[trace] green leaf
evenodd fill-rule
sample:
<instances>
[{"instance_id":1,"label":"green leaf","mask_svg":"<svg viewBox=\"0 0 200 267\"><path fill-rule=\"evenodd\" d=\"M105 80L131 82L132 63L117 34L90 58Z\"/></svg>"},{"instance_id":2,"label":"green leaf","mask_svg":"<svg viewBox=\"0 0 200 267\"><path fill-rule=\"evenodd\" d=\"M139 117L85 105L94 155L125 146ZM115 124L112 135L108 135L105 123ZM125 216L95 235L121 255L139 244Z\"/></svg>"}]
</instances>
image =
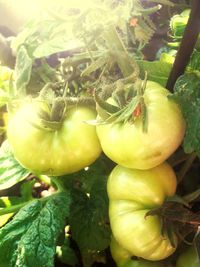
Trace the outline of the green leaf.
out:
<instances>
[{"instance_id":1,"label":"green leaf","mask_svg":"<svg viewBox=\"0 0 200 267\"><path fill-rule=\"evenodd\" d=\"M33 21L29 21L29 23L27 23L23 30L19 32L17 36L12 39L11 44L11 48L14 54L19 50L22 45L28 44L28 39L29 41L30 36L34 36L35 32L36 32L35 27L35 22ZM32 44L34 40L32 38ZM36 37L35 39L37 39ZM30 53L30 50L29 51Z\"/></svg>"},{"instance_id":2,"label":"green leaf","mask_svg":"<svg viewBox=\"0 0 200 267\"><path fill-rule=\"evenodd\" d=\"M70 41L66 36L61 35L49 40L46 40L43 42L34 50L33 55L35 58L39 58L46 57L59 52L66 51L74 49L77 49L81 44L80 42L73 40Z\"/></svg>"},{"instance_id":3,"label":"green leaf","mask_svg":"<svg viewBox=\"0 0 200 267\"><path fill-rule=\"evenodd\" d=\"M69 214L69 205L70 203L69 194L60 193L51 197L43 207L41 201L34 201L29 204L20 210L10 223L0 229L0 261L3 267L53 267L54 265L54 257L56 250L56 246L59 235L62 233L65 226L66 219Z\"/></svg>"},{"instance_id":4,"label":"green leaf","mask_svg":"<svg viewBox=\"0 0 200 267\"><path fill-rule=\"evenodd\" d=\"M194 50L190 59L189 67L190 69L199 71L200 69L200 52L199 52L196 50Z\"/></svg>"},{"instance_id":5,"label":"green leaf","mask_svg":"<svg viewBox=\"0 0 200 267\"><path fill-rule=\"evenodd\" d=\"M174 92L174 96L171 97L176 100L180 104L182 111L183 115L186 121L186 132L183 145L184 145L184 149L186 153L192 153L194 150L200 158L200 116L199 118L200 110L200 78L197 74L193 73L189 73L182 76L178 79L175 85Z\"/></svg>"},{"instance_id":6,"label":"green leaf","mask_svg":"<svg viewBox=\"0 0 200 267\"><path fill-rule=\"evenodd\" d=\"M81 250L103 250L109 246L110 242L110 229L108 223L108 199L106 189L106 185L107 179L101 176L93 185L91 189L90 194L86 194L79 190L74 190L72 196L72 203L70 213L70 223L72 234L72 238L76 241L78 245Z\"/></svg>"},{"instance_id":7,"label":"green leaf","mask_svg":"<svg viewBox=\"0 0 200 267\"><path fill-rule=\"evenodd\" d=\"M31 225L32 221L36 219L42 207L40 202L39 201L35 201L21 209L18 214L14 217L14 219L0 230L0 259L2 266L7 267L14 267L16 262L17 256L17 252L18 244L23 233L27 231L27 230Z\"/></svg>"},{"instance_id":8,"label":"green leaf","mask_svg":"<svg viewBox=\"0 0 200 267\"><path fill-rule=\"evenodd\" d=\"M17 54L15 70L16 77L15 75L16 84L16 88L19 90L25 90L26 85L29 83L31 75L32 67L32 59L30 58L26 49L24 46L21 46L18 51Z\"/></svg>"},{"instance_id":9,"label":"green leaf","mask_svg":"<svg viewBox=\"0 0 200 267\"><path fill-rule=\"evenodd\" d=\"M14 157L10 149L9 145L7 141L5 141L1 147L0 150L0 190L1 190L12 187L14 185L25 179L30 173L29 171L21 166Z\"/></svg>"},{"instance_id":10,"label":"green leaf","mask_svg":"<svg viewBox=\"0 0 200 267\"><path fill-rule=\"evenodd\" d=\"M178 39L182 38L185 28L189 18L190 12L190 10L188 9L184 11L180 14L177 14L172 17L170 22L170 26L173 36Z\"/></svg>"},{"instance_id":11,"label":"green leaf","mask_svg":"<svg viewBox=\"0 0 200 267\"><path fill-rule=\"evenodd\" d=\"M142 60L137 62L139 65L143 73L146 71L148 75L148 80L150 80L158 83L165 87L171 70L172 68L172 63L167 62L166 56L163 60L157 61L151 61L153 62Z\"/></svg>"},{"instance_id":12,"label":"green leaf","mask_svg":"<svg viewBox=\"0 0 200 267\"><path fill-rule=\"evenodd\" d=\"M78 172L71 174L63 176L57 177L58 181L62 183L67 190L72 190L72 188L77 188L77 187L81 188L82 191L87 194L87 193L91 192L91 188L92 188L97 179L100 179L110 173L114 166L114 165L108 158L103 155L101 155L95 162L88 167Z\"/></svg>"}]
</instances>

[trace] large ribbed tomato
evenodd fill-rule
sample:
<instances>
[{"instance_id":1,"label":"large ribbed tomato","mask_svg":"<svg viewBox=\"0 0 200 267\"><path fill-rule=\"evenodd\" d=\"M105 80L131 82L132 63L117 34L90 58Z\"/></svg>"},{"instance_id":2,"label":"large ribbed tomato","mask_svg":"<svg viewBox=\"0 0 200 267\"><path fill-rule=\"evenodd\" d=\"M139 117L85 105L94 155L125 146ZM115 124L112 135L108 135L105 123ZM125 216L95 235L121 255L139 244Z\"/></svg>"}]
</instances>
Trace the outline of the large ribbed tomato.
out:
<instances>
[{"instance_id":1,"label":"large ribbed tomato","mask_svg":"<svg viewBox=\"0 0 200 267\"><path fill-rule=\"evenodd\" d=\"M143 132L143 121L142 116L138 116L134 122L118 123L110 123L102 124L97 126L97 133L104 153L111 159L118 164L129 168L144 169L152 168L160 164L168 158L177 148L181 144L185 130L185 123L180 110L177 104L168 98L170 94L169 91L164 88L160 85L154 82L148 81L146 87L144 94L144 100L147 112L147 132Z\"/></svg>"},{"instance_id":2,"label":"large ribbed tomato","mask_svg":"<svg viewBox=\"0 0 200 267\"><path fill-rule=\"evenodd\" d=\"M166 162L150 170L143 170L129 169L118 165L114 168L109 177L108 181L109 211L110 222L113 235L119 244L131 254L145 259L154 261L163 259L169 256L175 251L175 247L172 246L166 234L162 235L162 227L161 218L158 216L149 216L145 217L146 213L151 210L162 205L166 198L166 197L174 195L176 188L176 177L174 171Z\"/></svg>"},{"instance_id":3,"label":"large ribbed tomato","mask_svg":"<svg viewBox=\"0 0 200 267\"><path fill-rule=\"evenodd\" d=\"M95 127L87 124L85 121L94 119L96 115L96 111L88 107L80 106L75 106L68 110L61 124L60 128L56 129L46 129L43 127L37 127L40 121L39 114L41 110L45 110L46 106L43 102L36 99L31 100L27 99L14 113L9 114L9 119L7 131L7 136L15 157L24 167L35 173L51 175L60 175L75 172L91 164L97 159L101 152L100 144L97 136Z\"/></svg>"}]
</instances>

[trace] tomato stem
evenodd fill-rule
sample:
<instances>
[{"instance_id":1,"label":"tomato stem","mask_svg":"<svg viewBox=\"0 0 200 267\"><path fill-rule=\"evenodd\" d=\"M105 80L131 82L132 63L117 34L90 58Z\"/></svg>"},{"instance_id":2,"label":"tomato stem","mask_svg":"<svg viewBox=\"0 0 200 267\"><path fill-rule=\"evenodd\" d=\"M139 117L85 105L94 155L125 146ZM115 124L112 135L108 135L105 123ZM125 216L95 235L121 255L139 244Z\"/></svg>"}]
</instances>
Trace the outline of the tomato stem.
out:
<instances>
[{"instance_id":1,"label":"tomato stem","mask_svg":"<svg viewBox=\"0 0 200 267\"><path fill-rule=\"evenodd\" d=\"M110 25L106 31L104 33L104 37L105 39L109 50L114 59L116 59L117 62L122 73L124 77L126 77L130 76L133 72L138 74L137 75L138 77L139 73L139 68L137 64L134 59L135 58L130 57L114 25Z\"/></svg>"},{"instance_id":2,"label":"tomato stem","mask_svg":"<svg viewBox=\"0 0 200 267\"><path fill-rule=\"evenodd\" d=\"M58 193L66 191L65 187L63 185L62 181L57 177L49 177L53 185L55 185L57 189L57 193L60 192Z\"/></svg>"},{"instance_id":3,"label":"tomato stem","mask_svg":"<svg viewBox=\"0 0 200 267\"><path fill-rule=\"evenodd\" d=\"M36 175L37 178L46 184L50 186L51 184L51 179L46 175Z\"/></svg>"}]
</instances>

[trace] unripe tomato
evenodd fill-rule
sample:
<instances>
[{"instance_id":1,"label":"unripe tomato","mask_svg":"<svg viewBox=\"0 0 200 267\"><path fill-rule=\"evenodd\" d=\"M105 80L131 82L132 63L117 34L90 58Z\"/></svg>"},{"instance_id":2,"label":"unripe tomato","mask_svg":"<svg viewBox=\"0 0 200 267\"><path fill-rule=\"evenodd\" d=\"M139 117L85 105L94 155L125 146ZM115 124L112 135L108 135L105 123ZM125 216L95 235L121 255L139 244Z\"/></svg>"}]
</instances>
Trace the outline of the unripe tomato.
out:
<instances>
[{"instance_id":1,"label":"unripe tomato","mask_svg":"<svg viewBox=\"0 0 200 267\"><path fill-rule=\"evenodd\" d=\"M162 227L161 218L158 216L149 216L145 217L146 213L155 208L160 207L168 196L173 196L176 190L176 177L174 172L171 167L166 162L150 170L143 170L129 169L118 165L114 168L109 177L107 187L109 199L109 214L111 227L113 235L119 244L131 254L148 260L157 261L166 258L174 252L176 248L173 247L168 237L165 233L162 236ZM176 240L175 235L174 238Z\"/></svg>"},{"instance_id":2,"label":"unripe tomato","mask_svg":"<svg viewBox=\"0 0 200 267\"><path fill-rule=\"evenodd\" d=\"M50 130L37 127L38 123L40 120L38 113L45 109L43 102L35 100L28 101L20 106L17 111L12 114L9 114L9 120L7 130L7 136L15 157L25 168L29 169L34 173L45 174L54 176L75 172L91 164L99 157L101 150L95 127L87 124L85 121L94 119L96 115L95 111L89 107L75 106L67 112L60 128L56 130Z\"/></svg>"},{"instance_id":3,"label":"unripe tomato","mask_svg":"<svg viewBox=\"0 0 200 267\"><path fill-rule=\"evenodd\" d=\"M143 123L142 116L138 116L134 122L118 123L112 123L102 124L97 126L97 133L104 153L112 160L118 164L127 168L144 169L152 168L160 164L168 158L177 148L182 142L185 131L185 123L180 110L177 104L168 98L171 92L154 82L148 81L144 94L144 101L146 105L147 113L147 133L143 129Z\"/></svg>"}]
</instances>

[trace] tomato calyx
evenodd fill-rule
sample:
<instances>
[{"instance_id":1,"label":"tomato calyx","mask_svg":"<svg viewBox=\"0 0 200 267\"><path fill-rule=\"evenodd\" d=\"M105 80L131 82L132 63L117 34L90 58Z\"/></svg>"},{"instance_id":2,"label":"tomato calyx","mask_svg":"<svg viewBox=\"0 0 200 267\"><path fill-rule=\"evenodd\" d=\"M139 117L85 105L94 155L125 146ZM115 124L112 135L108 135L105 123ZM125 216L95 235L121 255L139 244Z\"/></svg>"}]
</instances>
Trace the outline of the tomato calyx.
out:
<instances>
[{"instance_id":1,"label":"tomato calyx","mask_svg":"<svg viewBox=\"0 0 200 267\"><path fill-rule=\"evenodd\" d=\"M175 235L177 236L180 241L185 241L183 242L188 243L187 239L188 235L192 235L195 237L196 233L199 232L200 224L200 213L198 212L196 213L192 211L191 206L178 196L175 196L175 197L167 199L162 206L157 208L153 209L146 213L145 217L150 216L159 216L160 219L161 217L162 227L162 235L166 234L171 242L172 246L175 246Z\"/></svg>"},{"instance_id":2,"label":"tomato calyx","mask_svg":"<svg viewBox=\"0 0 200 267\"><path fill-rule=\"evenodd\" d=\"M29 122L35 127L43 130L52 131L59 130L62 126L63 122L65 119L67 112L72 108L79 106L84 106L89 107L95 109L95 103L92 97L66 97L67 85L65 89L62 96L56 96L55 89L56 91L55 84L51 83L47 83L43 88L40 93L39 97L33 100L34 101L42 102L41 103L40 107L37 113L38 113L39 121L37 122Z\"/></svg>"},{"instance_id":3,"label":"tomato calyx","mask_svg":"<svg viewBox=\"0 0 200 267\"><path fill-rule=\"evenodd\" d=\"M99 124L116 123L133 123L138 117L142 117L143 127L143 131L147 133L147 112L146 105L144 99L144 93L146 86L147 76L143 82L139 78L131 87L130 84L126 85L120 80L117 82L115 90L111 93L111 101L109 101L109 97L103 98L102 95L106 93L95 90L94 95L95 100L97 105L97 111L101 119L97 121L97 125Z\"/></svg>"}]
</instances>

